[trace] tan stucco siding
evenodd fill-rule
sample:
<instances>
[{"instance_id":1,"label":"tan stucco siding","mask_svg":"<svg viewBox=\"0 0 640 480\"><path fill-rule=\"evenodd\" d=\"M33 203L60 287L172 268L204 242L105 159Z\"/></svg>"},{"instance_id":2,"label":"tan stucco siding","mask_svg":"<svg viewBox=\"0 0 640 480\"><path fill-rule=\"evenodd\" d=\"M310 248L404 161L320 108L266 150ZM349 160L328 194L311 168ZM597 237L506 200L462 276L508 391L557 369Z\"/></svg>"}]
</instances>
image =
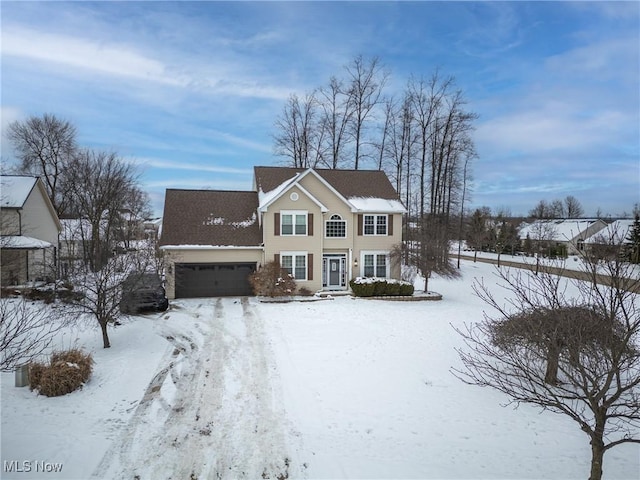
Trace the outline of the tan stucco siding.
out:
<instances>
[{"instance_id":1,"label":"tan stucco siding","mask_svg":"<svg viewBox=\"0 0 640 480\"><path fill-rule=\"evenodd\" d=\"M165 275L167 296L170 300L175 298L175 264L180 264L184 263L191 264L216 263L255 263L259 266L264 263L264 255L262 249L258 248L252 249L175 249L165 248Z\"/></svg>"}]
</instances>

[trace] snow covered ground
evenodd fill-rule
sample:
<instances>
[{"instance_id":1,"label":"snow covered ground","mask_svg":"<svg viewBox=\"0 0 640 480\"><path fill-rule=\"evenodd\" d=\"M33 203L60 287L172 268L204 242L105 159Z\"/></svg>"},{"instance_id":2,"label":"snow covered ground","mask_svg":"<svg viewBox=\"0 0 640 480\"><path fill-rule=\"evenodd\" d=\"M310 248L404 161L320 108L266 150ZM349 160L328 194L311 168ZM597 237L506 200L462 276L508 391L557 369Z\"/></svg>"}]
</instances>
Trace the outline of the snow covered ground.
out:
<instances>
[{"instance_id":1,"label":"snow covered ground","mask_svg":"<svg viewBox=\"0 0 640 480\"><path fill-rule=\"evenodd\" d=\"M102 350L99 332L91 326L68 331L59 341L65 346L81 345L95 356L94 376L82 390L60 398L44 398L24 388L14 388L14 374L2 374L1 408L2 424L2 478L118 479L321 478L450 478L464 479L587 478L591 450L586 436L570 419L523 405L516 409L500 406L508 400L496 391L464 385L449 370L460 363L454 350L461 342L451 326L480 320L484 305L470 290L474 276L492 280L494 266L464 261L462 280L431 279L429 287L445 297L441 302L396 302L339 297L319 302L263 304L254 299L196 299L175 301L167 313L133 317L111 331L112 349ZM637 479L640 471L640 447L625 444L605 454L604 478Z\"/></svg>"}]
</instances>

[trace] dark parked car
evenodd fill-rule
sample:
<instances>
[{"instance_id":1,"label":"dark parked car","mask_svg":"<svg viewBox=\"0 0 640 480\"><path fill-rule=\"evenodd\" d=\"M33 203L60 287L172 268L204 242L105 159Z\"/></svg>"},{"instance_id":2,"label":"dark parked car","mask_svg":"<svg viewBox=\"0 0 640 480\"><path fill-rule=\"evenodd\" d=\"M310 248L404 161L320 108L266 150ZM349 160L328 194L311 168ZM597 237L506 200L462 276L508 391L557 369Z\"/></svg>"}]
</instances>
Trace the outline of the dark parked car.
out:
<instances>
[{"instance_id":1,"label":"dark parked car","mask_svg":"<svg viewBox=\"0 0 640 480\"><path fill-rule=\"evenodd\" d=\"M154 273L132 273L124 281L122 287L122 298L120 304L120 312L127 314L132 314L147 310L164 311L168 308L168 301L162 281L158 275Z\"/></svg>"}]
</instances>

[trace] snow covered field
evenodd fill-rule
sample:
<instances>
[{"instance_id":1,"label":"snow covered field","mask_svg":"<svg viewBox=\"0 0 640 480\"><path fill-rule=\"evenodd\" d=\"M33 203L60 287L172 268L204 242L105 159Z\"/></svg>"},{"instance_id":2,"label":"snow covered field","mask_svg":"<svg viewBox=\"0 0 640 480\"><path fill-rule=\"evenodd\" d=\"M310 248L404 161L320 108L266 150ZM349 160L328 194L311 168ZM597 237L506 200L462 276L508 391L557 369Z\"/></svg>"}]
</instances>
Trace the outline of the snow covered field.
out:
<instances>
[{"instance_id":1,"label":"snow covered field","mask_svg":"<svg viewBox=\"0 0 640 480\"><path fill-rule=\"evenodd\" d=\"M454 349L462 343L451 326L481 320L484 304L470 291L473 277L493 278L494 266L464 261L462 280L431 279L429 287L445 297L441 302L397 302L339 297L326 301L263 305L255 299L196 299L175 301L167 313L133 317L111 331L112 349L102 350L99 332L91 326L69 331L60 341L66 347L78 344L93 353L96 363L92 379L82 390L61 398L44 398L24 388L14 388L14 374L2 374L2 478L120 479L291 478L454 478L463 479L588 478L590 450L587 436L570 419L526 406L502 408L507 399L495 391L464 385L449 370L460 363ZM640 447L625 444L605 454L604 478L637 479L640 471Z\"/></svg>"}]
</instances>

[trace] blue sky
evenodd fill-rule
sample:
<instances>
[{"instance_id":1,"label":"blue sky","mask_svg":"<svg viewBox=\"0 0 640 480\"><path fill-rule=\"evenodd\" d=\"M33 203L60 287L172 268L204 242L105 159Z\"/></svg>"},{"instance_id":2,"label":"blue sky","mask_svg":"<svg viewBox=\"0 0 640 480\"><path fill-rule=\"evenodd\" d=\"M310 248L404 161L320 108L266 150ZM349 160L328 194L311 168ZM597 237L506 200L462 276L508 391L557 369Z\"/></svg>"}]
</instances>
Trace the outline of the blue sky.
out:
<instances>
[{"instance_id":1,"label":"blue sky","mask_svg":"<svg viewBox=\"0 0 640 480\"><path fill-rule=\"evenodd\" d=\"M634 2L234 2L1 2L1 86L2 162L8 165L15 157L4 136L8 122L50 112L77 125L80 145L115 151L140 166L142 187L150 193L155 211L161 215L165 188L251 189L252 166L277 164L283 160L273 155L274 123L290 93L302 94L326 84L331 75L343 75L343 67L357 55L378 56L392 74L386 93L399 95L410 75L430 77L435 70L453 76L469 102L468 109L480 115L473 136L479 157L474 164L472 206L509 207L514 214L525 214L541 199L551 200L573 195L581 201L587 215L628 213L640 199L640 3Z\"/></svg>"}]
</instances>

